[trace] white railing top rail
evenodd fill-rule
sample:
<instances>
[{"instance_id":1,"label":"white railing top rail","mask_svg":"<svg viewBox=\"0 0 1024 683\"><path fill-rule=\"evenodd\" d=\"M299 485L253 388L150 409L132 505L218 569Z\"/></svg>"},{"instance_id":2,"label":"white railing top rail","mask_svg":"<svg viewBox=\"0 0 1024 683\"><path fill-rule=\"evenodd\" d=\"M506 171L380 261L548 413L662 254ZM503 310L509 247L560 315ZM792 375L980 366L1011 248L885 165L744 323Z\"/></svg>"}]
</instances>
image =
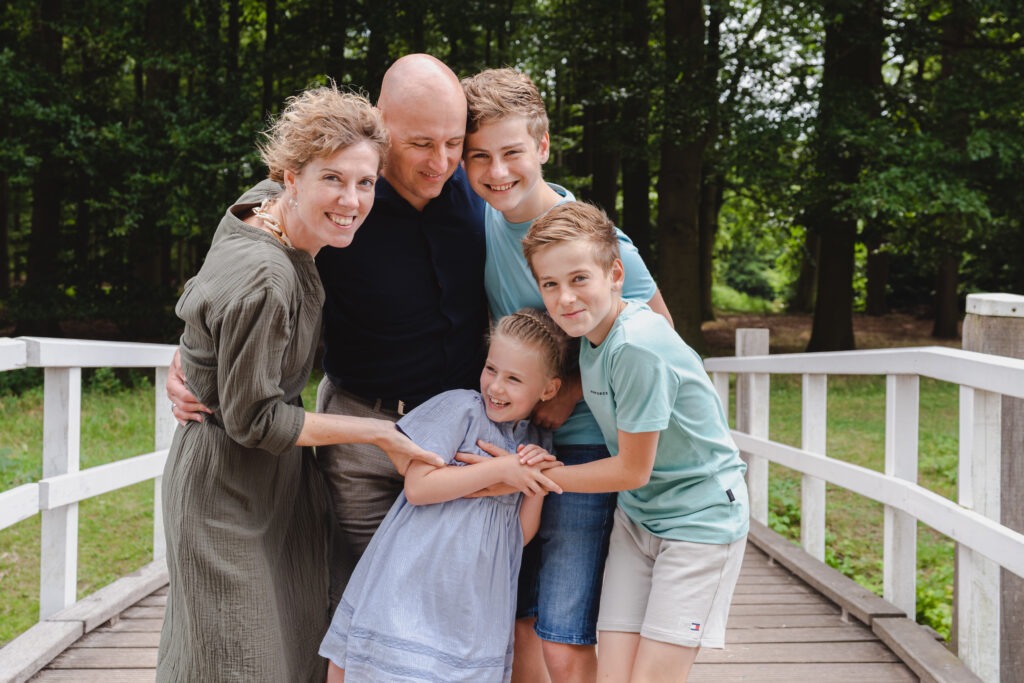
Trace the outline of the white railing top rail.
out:
<instances>
[{"instance_id":1,"label":"white railing top rail","mask_svg":"<svg viewBox=\"0 0 1024 683\"><path fill-rule=\"evenodd\" d=\"M0 338L0 371L18 369L26 367L26 361L27 353L25 344L22 340L7 338Z\"/></svg>"},{"instance_id":2,"label":"white railing top rail","mask_svg":"<svg viewBox=\"0 0 1024 683\"><path fill-rule=\"evenodd\" d=\"M16 340L25 343L27 367L67 368L72 367L86 368L107 367L168 367L177 346L162 344L138 343L30 337L21 337Z\"/></svg>"},{"instance_id":3,"label":"white railing top rail","mask_svg":"<svg viewBox=\"0 0 1024 683\"><path fill-rule=\"evenodd\" d=\"M791 374L872 375L916 375L1024 399L1024 360L943 347L933 346L875 350L747 356L706 359L704 364L708 372Z\"/></svg>"}]
</instances>

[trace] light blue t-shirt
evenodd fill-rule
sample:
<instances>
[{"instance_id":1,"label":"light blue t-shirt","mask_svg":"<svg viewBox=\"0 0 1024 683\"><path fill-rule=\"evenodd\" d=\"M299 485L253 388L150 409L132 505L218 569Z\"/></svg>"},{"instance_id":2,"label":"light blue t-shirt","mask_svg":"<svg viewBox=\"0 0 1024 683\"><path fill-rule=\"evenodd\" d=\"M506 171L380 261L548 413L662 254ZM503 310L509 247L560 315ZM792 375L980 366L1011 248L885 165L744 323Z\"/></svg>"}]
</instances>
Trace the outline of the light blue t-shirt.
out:
<instances>
[{"instance_id":1,"label":"light blue t-shirt","mask_svg":"<svg viewBox=\"0 0 1024 683\"><path fill-rule=\"evenodd\" d=\"M522 251L521 243L533 221L511 223L497 210L487 204L485 211L486 256L484 281L491 316L494 320L525 307L545 309L539 289ZM623 298L648 302L658 290L655 283L635 246L627 236L617 228L620 255L625 271ZM554 441L556 445L590 445L603 443L604 439L585 402L581 401L565 424L555 432ZM547 184L567 201L575 201L575 197L566 189L554 183Z\"/></svg>"},{"instance_id":2,"label":"light blue t-shirt","mask_svg":"<svg viewBox=\"0 0 1024 683\"><path fill-rule=\"evenodd\" d=\"M746 535L749 525L749 506L744 474L746 467L731 437L723 407L699 357L660 316L641 303L629 302L615 321L605 340L596 348L585 338L581 340L580 365L584 396L602 430L607 446L614 457L619 451L618 430L629 433L660 432L653 469L649 482L640 488L619 493L618 504L630 518L656 536L683 541L720 544L731 543Z\"/></svg>"}]
</instances>

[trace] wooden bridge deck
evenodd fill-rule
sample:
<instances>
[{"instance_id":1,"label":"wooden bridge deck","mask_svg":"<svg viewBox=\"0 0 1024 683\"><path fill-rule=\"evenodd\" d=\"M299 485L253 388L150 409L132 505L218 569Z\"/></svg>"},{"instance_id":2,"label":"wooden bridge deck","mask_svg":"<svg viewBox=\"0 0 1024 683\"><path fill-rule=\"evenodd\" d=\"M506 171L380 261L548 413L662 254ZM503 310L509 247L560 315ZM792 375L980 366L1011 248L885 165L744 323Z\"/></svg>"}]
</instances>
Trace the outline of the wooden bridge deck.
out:
<instances>
[{"instance_id":1,"label":"wooden bridge deck","mask_svg":"<svg viewBox=\"0 0 1024 683\"><path fill-rule=\"evenodd\" d=\"M689 680L693 683L736 681L838 682L851 681L880 683L922 680L868 626L851 617L787 569L773 561L755 545L749 543L728 624L727 649L702 651ZM29 680L35 683L77 682L128 683L153 681L159 635L166 602L166 586L138 602L111 622L85 635Z\"/></svg>"}]
</instances>

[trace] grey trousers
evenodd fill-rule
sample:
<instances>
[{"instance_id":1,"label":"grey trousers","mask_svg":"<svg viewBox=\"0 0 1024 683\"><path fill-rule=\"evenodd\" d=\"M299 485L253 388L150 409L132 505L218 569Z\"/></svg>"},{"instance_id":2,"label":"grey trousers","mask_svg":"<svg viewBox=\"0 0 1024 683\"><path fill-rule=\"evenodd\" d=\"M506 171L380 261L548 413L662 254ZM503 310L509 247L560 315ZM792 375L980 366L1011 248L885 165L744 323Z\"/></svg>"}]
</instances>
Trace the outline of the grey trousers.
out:
<instances>
[{"instance_id":1,"label":"grey trousers","mask_svg":"<svg viewBox=\"0 0 1024 683\"><path fill-rule=\"evenodd\" d=\"M338 525L331 551L331 591L332 607L337 604L357 562L369 543L374 533L402 490L404 481L384 452L375 446L367 444L340 444L317 447L317 460L327 480ZM328 378L324 377L317 390L317 412L397 421L399 416L391 411L376 411L369 406L339 392Z\"/></svg>"}]
</instances>

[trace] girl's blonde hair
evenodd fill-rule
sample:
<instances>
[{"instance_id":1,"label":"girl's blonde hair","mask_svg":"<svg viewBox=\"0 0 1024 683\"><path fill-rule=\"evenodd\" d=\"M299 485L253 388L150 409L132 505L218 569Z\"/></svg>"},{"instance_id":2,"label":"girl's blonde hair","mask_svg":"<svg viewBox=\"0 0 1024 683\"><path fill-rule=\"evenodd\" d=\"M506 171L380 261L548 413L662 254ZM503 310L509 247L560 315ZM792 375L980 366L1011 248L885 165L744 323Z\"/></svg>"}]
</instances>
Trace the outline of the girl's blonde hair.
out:
<instances>
[{"instance_id":1,"label":"girl's blonde hair","mask_svg":"<svg viewBox=\"0 0 1024 683\"><path fill-rule=\"evenodd\" d=\"M499 319L490 334L491 341L498 336L531 345L541 351L549 377L564 377L567 352L571 340L559 326L545 312L530 308L524 308Z\"/></svg>"},{"instance_id":2,"label":"girl's blonde hair","mask_svg":"<svg viewBox=\"0 0 1024 683\"><path fill-rule=\"evenodd\" d=\"M349 92L343 92L332 82L330 85L310 89L287 99L285 108L264 133L266 139L258 145L261 157L268 168L268 178L282 184L285 171L299 172L311 160L331 156L343 149L364 141L376 149L379 157L378 174L382 168L389 141L388 135L379 111L363 96Z\"/></svg>"}]
</instances>

